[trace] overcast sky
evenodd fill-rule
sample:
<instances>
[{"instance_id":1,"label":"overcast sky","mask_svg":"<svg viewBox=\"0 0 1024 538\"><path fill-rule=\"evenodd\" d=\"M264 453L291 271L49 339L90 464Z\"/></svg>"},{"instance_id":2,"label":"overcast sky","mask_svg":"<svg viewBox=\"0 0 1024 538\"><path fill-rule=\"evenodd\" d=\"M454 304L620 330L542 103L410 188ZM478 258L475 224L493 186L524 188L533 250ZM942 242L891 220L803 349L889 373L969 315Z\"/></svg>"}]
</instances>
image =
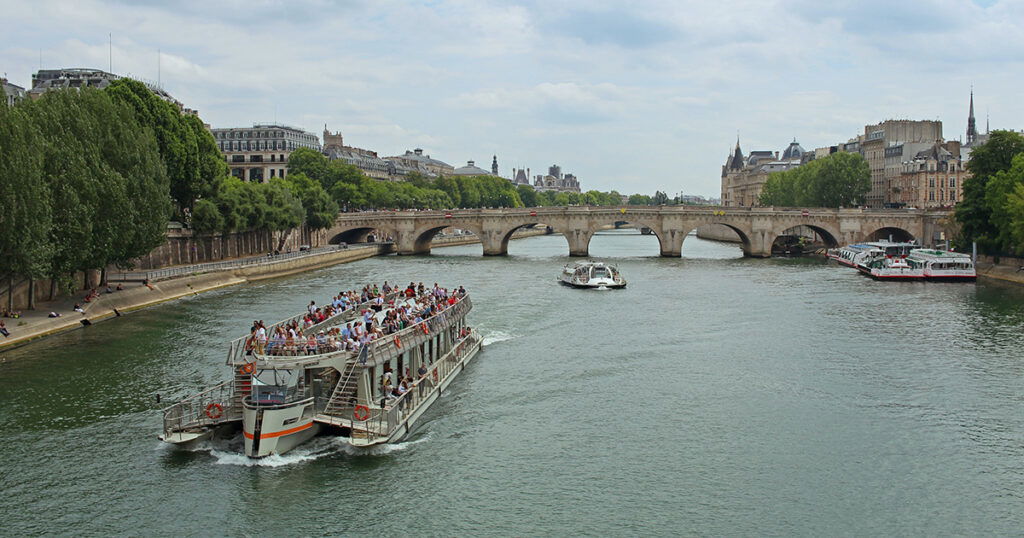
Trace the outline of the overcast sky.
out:
<instances>
[{"instance_id":1,"label":"overcast sky","mask_svg":"<svg viewBox=\"0 0 1024 538\"><path fill-rule=\"evenodd\" d=\"M504 177L514 167L530 167L535 175L555 162L580 178L583 189L720 195L720 168L739 133L742 149L782 150L794 137L807 149L844 142L863 130L863 125L891 118L942 120L946 139L963 138L972 83L980 130L989 112L992 128L1024 129L1024 0L821 1L611 2L600 1L508 3L472 0L414 2L299 0L101 2L93 0L2 2L0 6L0 67L14 83L28 87L41 58L42 68L108 67L108 33L112 35L113 72L156 81L159 48L162 86L215 127L246 126L276 120L321 134L324 124L344 134L346 143L391 156L416 147L457 167L472 159L486 169L495 153Z\"/></svg>"}]
</instances>

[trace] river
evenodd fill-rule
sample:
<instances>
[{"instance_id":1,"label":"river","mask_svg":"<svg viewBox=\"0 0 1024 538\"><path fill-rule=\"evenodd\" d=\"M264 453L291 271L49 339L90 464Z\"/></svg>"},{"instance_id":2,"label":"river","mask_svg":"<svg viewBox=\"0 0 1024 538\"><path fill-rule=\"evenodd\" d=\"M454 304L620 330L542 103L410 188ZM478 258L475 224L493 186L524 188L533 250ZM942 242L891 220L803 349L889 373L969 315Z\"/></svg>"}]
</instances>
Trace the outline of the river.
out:
<instances>
[{"instance_id":1,"label":"river","mask_svg":"<svg viewBox=\"0 0 1024 538\"><path fill-rule=\"evenodd\" d=\"M0 534L287 535L663 535L1020 535L1024 519L1024 289L992 283L878 283L830 263L808 259L743 259L737 246L689 237L681 259L658 258L657 238L617 230L595 236L590 253L616 262L630 283L626 290L596 291L563 288L554 279L568 257L563 237L543 236L513 241L507 258L482 258L480 245L436 249L431 256L377 258L179 300L0 354ZM289 454L251 461L240 455L237 440L180 452L157 442L161 403L227 379L226 344L257 319L278 320L340 290L382 281L466 286L474 298L470 321L486 336L483 350L405 442L360 454L331 438L319 438Z\"/></svg>"}]
</instances>

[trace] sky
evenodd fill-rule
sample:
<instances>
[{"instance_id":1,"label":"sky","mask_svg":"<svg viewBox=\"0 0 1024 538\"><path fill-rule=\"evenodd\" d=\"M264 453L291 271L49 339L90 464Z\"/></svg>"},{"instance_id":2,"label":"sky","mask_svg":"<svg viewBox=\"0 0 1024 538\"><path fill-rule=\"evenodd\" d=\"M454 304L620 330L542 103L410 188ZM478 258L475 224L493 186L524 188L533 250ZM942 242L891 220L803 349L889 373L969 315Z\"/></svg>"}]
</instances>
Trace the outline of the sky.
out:
<instances>
[{"instance_id":1,"label":"sky","mask_svg":"<svg viewBox=\"0 0 1024 538\"><path fill-rule=\"evenodd\" d=\"M137 78L157 82L214 127L235 127L276 121L320 134L324 127L343 132L345 143L391 156L415 148L457 167L470 160L487 169L494 154L505 178L518 166L541 174L553 163L578 176L584 190L720 196L721 167L739 135L741 149L782 151L795 138L806 150L847 141L869 124L889 119L940 119L947 139L964 138L971 87L980 130L989 114L992 128L1024 129L1024 0L819 1L721 0L715 2L570 0L565 2L291 0L197 1L0 0L0 69L14 83L28 88L37 68L94 67Z\"/></svg>"}]
</instances>

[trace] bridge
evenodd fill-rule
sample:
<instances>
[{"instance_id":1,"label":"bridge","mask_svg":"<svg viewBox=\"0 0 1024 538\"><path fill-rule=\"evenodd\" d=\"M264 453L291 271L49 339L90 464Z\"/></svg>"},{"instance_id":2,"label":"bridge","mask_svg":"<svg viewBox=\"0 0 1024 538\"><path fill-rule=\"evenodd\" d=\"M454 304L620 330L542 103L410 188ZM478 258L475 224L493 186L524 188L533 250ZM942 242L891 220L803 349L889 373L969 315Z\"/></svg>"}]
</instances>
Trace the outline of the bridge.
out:
<instances>
[{"instance_id":1,"label":"bridge","mask_svg":"<svg viewBox=\"0 0 1024 538\"><path fill-rule=\"evenodd\" d=\"M951 214L947 211L843 209L814 208L806 209L759 207L744 208L705 206L631 206L611 207L571 206L564 207L480 209L341 213L327 234L332 244L364 242L371 232L393 238L399 255L426 254L430 252L432 239L443 229L449 227L472 231L481 240L484 255L507 255L509 239L516 230L535 225L548 226L566 238L570 256L589 256L589 242L597 231L617 223L626 223L651 229L658 239L662 256L679 258L684 240L690 232L704 225L721 224L737 232L745 256L770 257L774 240L801 225L815 231L828 247L879 239L918 240L925 246L934 246L935 238Z\"/></svg>"}]
</instances>

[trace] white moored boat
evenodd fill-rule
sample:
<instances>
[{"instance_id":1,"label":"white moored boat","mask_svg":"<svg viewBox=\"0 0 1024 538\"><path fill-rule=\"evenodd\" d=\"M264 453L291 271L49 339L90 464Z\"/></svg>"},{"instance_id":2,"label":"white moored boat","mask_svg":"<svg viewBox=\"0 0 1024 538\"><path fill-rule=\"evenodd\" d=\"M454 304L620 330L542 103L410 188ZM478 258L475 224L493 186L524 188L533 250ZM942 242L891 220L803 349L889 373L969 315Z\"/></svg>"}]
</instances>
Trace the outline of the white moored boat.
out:
<instances>
[{"instance_id":1,"label":"white moored boat","mask_svg":"<svg viewBox=\"0 0 1024 538\"><path fill-rule=\"evenodd\" d=\"M615 266L608 265L602 262L584 261L565 265L559 278L562 283L568 285L579 288L624 288L627 283Z\"/></svg>"},{"instance_id":2,"label":"white moored boat","mask_svg":"<svg viewBox=\"0 0 1024 538\"><path fill-rule=\"evenodd\" d=\"M976 279L976 268L969 254L929 249L913 249L907 257L909 261L921 264L924 269L924 276L929 280L935 280L968 281Z\"/></svg>"},{"instance_id":3,"label":"white moored boat","mask_svg":"<svg viewBox=\"0 0 1024 538\"><path fill-rule=\"evenodd\" d=\"M283 454L322 431L346 436L351 445L361 447L398 441L410 431L418 419L480 350L482 337L464 321L473 304L467 294L456 294L426 303L394 292L337 314L303 329L309 336L340 331L351 323L365 323L365 315L382 325L386 317L400 311L413 312L426 318L364 344L357 352L316 336L285 341L254 342L249 336L232 341L227 360L234 378L163 409L163 441L181 445L209 438L213 433L243 431L245 454L251 457ZM304 314L271 326L270 330L303 319ZM406 390L392 389L392 382ZM405 381L402 372L410 373Z\"/></svg>"},{"instance_id":4,"label":"white moored boat","mask_svg":"<svg viewBox=\"0 0 1024 538\"><path fill-rule=\"evenodd\" d=\"M873 278L879 280L921 280L925 277L923 264L917 262L904 257L890 256L885 256L873 259L867 266L865 272Z\"/></svg>"}]
</instances>

